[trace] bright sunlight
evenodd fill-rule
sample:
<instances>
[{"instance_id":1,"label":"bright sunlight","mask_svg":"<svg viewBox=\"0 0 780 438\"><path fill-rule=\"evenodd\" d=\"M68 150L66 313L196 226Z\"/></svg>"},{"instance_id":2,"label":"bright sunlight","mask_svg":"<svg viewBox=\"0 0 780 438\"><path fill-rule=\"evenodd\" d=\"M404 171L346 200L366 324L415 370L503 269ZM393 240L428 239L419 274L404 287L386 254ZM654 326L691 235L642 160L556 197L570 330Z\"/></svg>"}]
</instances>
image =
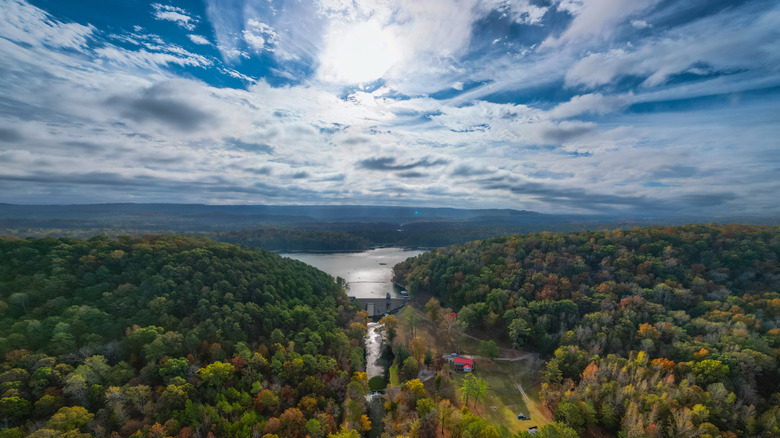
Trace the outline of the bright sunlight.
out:
<instances>
[{"instance_id":1,"label":"bright sunlight","mask_svg":"<svg viewBox=\"0 0 780 438\"><path fill-rule=\"evenodd\" d=\"M320 58L321 65L319 71L320 78L329 82L356 84L370 82L380 78L387 72L398 59L398 52L394 37L377 23L373 21L354 24L333 24L325 40L326 47Z\"/></svg>"}]
</instances>

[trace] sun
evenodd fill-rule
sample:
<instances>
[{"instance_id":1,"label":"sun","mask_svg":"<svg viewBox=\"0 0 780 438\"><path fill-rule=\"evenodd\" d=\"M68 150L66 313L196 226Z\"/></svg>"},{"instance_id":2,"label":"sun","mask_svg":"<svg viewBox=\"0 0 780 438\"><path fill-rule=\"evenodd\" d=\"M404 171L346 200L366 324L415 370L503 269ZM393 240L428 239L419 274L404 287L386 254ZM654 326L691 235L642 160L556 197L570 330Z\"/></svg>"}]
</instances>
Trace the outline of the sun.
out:
<instances>
[{"instance_id":1,"label":"sun","mask_svg":"<svg viewBox=\"0 0 780 438\"><path fill-rule=\"evenodd\" d=\"M362 23L333 24L325 40L325 50L321 53L319 75L322 80L329 82L353 84L358 84L372 82L382 77L398 60L397 44L393 35L379 24L373 21L360 22Z\"/></svg>"}]
</instances>

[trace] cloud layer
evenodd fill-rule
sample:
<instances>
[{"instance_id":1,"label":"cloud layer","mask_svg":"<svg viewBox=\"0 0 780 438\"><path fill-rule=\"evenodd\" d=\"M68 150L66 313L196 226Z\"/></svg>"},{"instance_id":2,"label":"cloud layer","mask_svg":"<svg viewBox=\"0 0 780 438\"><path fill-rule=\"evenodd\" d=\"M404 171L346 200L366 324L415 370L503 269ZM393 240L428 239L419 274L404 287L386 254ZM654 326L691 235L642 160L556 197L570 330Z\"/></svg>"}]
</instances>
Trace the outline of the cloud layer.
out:
<instances>
[{"instance_id":1,"label":"cloud layer","mask_svg":"<svg viewBox=\"0 0 780 438\"><path fill-rule=\"evenodd\" d=\"M227 0L152 2L117 12L108 19L70 1L40 7L23 0L0 0L0 202L36 203L133 202L415 204L457 207L497 207L559 212L644 214L779 214L780 179L780 7L773 1L715 2L704 0L680 2L595 0L587 2L557 0L543 5L525 0L347 1L323 0L315 2Z\"/></svg>"}]
</instances>

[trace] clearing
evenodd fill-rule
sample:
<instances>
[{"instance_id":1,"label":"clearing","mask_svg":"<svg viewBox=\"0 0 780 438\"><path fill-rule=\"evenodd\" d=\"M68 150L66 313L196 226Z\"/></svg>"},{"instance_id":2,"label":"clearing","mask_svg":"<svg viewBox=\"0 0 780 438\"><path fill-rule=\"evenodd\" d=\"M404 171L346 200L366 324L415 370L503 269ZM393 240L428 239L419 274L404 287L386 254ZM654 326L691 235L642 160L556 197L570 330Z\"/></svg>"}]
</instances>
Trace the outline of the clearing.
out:
<instances>
[{"instance_id":1,"label":"clearing","mask_svg":"<svg viewBox=\"0 0 780 438\"><path fill-rule=\"evenodd\" d=\"M552 422L539 400L540 379L539 373L544 363L536 353L501 348L501 357L493 361L475 355L479 344L479 339L466 335L459 344L462 355L473 358L475 362L474 376L485 380L488 387L487 396L475 409L471 402L469 407L478 415L499 428L502 436L508 436L533 426L541 426ZM454 351L454 344L444 333L440 332L422 311L413 304L409 304L397 315L399 322L398 337L396 341L409 342L411 329L407 321L416 320L414 327L415 336L425 339L432 352L448 356ZM452 370L452 381L459 390L466 374ZM518 413L530 416L530 420L517 420Z\"/></svg>"}]
</instances>

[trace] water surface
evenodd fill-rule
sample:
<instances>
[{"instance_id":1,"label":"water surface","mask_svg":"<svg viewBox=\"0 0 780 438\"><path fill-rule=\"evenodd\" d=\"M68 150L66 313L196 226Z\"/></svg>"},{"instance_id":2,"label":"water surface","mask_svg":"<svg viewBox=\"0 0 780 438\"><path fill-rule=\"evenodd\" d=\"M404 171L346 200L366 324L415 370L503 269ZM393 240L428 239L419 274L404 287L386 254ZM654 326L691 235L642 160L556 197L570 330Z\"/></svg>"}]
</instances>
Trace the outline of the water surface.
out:
<instances>
[{"instance_id":1,"label":"water surface","mask_svg":"<svg viewBox=\"0 0 780 438\"><path fill-rule=\"evenodd\" d=\"M423 250L409 250L401 248L379 248L357 253L283 253L279 255L301 261L317 268L335 277L343 277L347 282L347 294L354 297L367 298L375 297L384 298L388 292L393 296L399 296L398 292L392 283L392 269L395 264L423 253Z\"/></svg>"}]
</instances>

